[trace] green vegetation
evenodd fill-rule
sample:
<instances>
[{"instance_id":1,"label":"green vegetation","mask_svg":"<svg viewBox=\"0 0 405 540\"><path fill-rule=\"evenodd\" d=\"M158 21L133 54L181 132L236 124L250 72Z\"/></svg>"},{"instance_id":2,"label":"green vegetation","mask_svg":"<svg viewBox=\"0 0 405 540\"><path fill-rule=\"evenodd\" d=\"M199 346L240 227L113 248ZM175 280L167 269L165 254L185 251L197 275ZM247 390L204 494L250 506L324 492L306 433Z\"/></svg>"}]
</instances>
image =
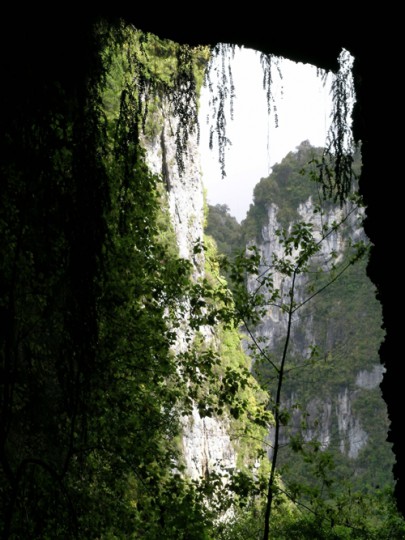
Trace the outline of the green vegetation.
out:
<instances>
[{"instance_id":1,"label":"green vegetation","mask_svg":"<svg viewBox=\"0 0 405 540\"><path fill-rule=\"evenodd\" d=\"M261 232L263 225L267 224L268 218L268 210L271 204L277 206L277 219L281 227L286 228L299 218L298 209L299 204L304 203L310 196L317 211L322 206L324 211L331 207L334 201L329 199L325 200L323 193L323 185L320 181L320 171L322 171L322 162L325 150L311 146L309 141L303 141L295 150L288 153L280 163L274 165L269 177L261 179L254 189L253 203L250 207L246 217L242 224L242 233L245 244L254 239L259 243L261 242ZM353 157L352 173L354 177L358 177L361 168L360 151L358 148Z\"/></svg>"},{"instance_id":2,"label":"green vegetation","mask_svg":"<svg viewBox=\"0 0 405 540\"><path fill-rule=\"evenodd\" d=\"M299 203L306 201L310 196L314 198L315 204L320 204L321 194L320 186L314 181L308 181L311 176L316 178L316 160L321 160L323 149L311 147L308 141L304 141L295 152L291 152L278 164L274 165L270 176L262 179L254 188L254 200L242 225L245 241L256 238L260 243L261 229L267 222L267 210L272 203L278 207L277 218L281 226L285 227L299 217L297 211Z\"/></svg>"},{"instance_id":3,"label":"green vegetation","mask_svg":"<svg viewBox=\"0 0 405 540\"><path fill-rule=\"evenodd\" d=\"M250 305L239 306L242 299L248 300L243 271L252 271L256 262L239 259L239 267L229 273L238 279L232 293L221 272L216 243L208 234L193 250L197 266L205 263L205 274L197 280L191 262L179 257L175 233L170 222L164 180L148 171L141 142L159 136L165 99L176 120L177 167L184 173L183 155L190 135L196 127L197 98L209 51L168 42L118 23L112 28L100 23L91 39L86 77L68 92L62 84L48 85L42 98L35 91L18 109L23 122L5 116L1 169L5 179L0 185L0 230L3 239L0 263L0 370L1 374L0 427L0 532L3 539L61 540L73 539L222 540L262 536L270 469L267 432L280 415L277 409L270 410L272 395L252 377L250 358L244 353L240 331L241 320L257 315ZM405 528L384 490L359 495L342 492L327 500L315 489L304 492L310 513L299 505L304 485L290 486L275 468L273 522L276 538L400 538ZM202 417L212 417L226 424L239 457L235 470L209 470L202 479L189 479L181 451L183 421L196 407ZM303 461L325 481L329 480L330 460L314 446L308 450ZM370 407L376 408L376 395L364 391L354 406L359 414L369 414ZM359 365L366 365L367 345L360 343ZM363 470L375 449L361 456ZM233 222L223 207L218 213L229 224ZM366 298L364 290L355 282L350 286ZM239 231L235 225L232 247ZM366 312L364 326L372 320Z\"/></svg>"},{"instance_id":4,"label":"green vegetation","mask_svg":"<svg viewBox=\"0 0 405 540\"><path fill-rule=\"evenodd\" d=\"M360 389L356 383L356 375L362 371L371 371L379 364L378 351L384 336L381 326L381 308L375 296L375 291L366 274L366 255L347 268L331 287L327 285L345 264L340 261L329 265L330 270L326 271L313 266L305 277L305 294L309 296L326 286L322 293L314 297L309 304L301 309L298 319L294 324L291 346L288 356L288 374L284 379L283 386L286 397L299 405L301 412L295 411L293 433L297 433L298 418L313 432L319 430L312 424L321 420L312 417L305 421L305 411L316 400L319 405L329 403L336 407L336 399L347 391L352 401L355 414L368 437L366 454L372 453L377 458L370 461L367 468L362 450L357 458L346 460L346 469L342 462L339 449L341 433L335 419L332 423L330 446L335 459L340 462L338 478L351 478L352 489L367 490L369 485L376 485L376 476L380 486L392 486L392 473L393 457L389 445L385 444L388 422L378 386L373 389ZM297 208L309 197L320 199L316 192L317 186L311 173L314 157L319 151L303 143L296 152L288 154L267 180L261 182L261 201L266 200L281 207L277 212L277 218L283 221L289 216L288 226L291 235L293 224L298 218ZM305 472L306 466L290 451L284 449L280 456L280 464L286 467L283 477L286 482L293 469L308 478ZM339 225L337 231L346 241L345 252L340 254L345 261L350 259L350 239L351 230L361 224L348 220ZM261 365L259 375L267 380L270 393L275 390L271 365ZM281 336L273 345L271 353L275 358L281 354L285 337ZM326 206L315 205L315 217L322 210L326 224L326 213L334 207L328 202ZM290 184L286 173L291 174L292 186L300 180L302 185L299 189L288 190L285 186ZM303 352L310 346L316 346L309 361ZM310 175L303 165L303 155L310 161ZM332 251L332 260L337 261L338 254ZM256 216L252 208L249 216ZM282 197L281 203L276 197Z\"/></svg>"},{"instance_id":5,"label":"green vegetation","mask_svg":"<svg viewBox=\"0 0 405 540\"><path fill-rule=\"evenodd\" d=\"M218 204L214 206L208 204L208 212L206 230L205 228L206 234L212 236L215 240L217 244L219 254L230 257L240 250L242 245L241 230L240 224L237 221L229 212L229 206Z\"/></svg>"}]
</instances>

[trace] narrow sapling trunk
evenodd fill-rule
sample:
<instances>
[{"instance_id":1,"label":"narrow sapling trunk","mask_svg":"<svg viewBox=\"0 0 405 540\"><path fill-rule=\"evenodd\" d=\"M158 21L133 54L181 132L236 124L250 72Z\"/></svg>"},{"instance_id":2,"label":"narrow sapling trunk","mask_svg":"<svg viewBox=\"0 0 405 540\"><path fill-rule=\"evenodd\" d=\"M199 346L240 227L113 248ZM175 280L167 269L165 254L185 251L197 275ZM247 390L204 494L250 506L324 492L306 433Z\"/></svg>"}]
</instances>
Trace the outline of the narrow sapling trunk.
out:
<instances>
[{"instance_id":1,"label":"narrow sapling trunk","mask_svg":"<svg viewBox=\"0 0 405 540\"><path fill-rule=\"evenodd\" d=\"M278 372L278 379L276 397L274 408L275 428L275 432L272 458L271 463L271 470L269 479L265 515L263 540L269 540L271 512L272 508L277 460L279 445L279 439L281 423L280 415L281 399L281 392L283 383L284 371L288 348L290 342L292 318L294 311L294 291L297 269L296 269L293 274L292 284L290 294L290 303L288 309L287 333L286 334L281 362Z\"/></svg>"}]
</instances>

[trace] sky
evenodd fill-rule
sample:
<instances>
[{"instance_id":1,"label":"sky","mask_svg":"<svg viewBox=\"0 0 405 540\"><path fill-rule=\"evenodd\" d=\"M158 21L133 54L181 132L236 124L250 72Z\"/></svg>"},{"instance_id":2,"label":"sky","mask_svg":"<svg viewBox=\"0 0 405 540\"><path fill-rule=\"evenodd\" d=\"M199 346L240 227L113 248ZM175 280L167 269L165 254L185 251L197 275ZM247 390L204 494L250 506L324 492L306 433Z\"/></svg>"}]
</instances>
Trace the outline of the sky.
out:
<instances>
[{"instance_id":1,"label":"sky","mask_svg":"<svg viewBox=\"0 0 405 540\"><path fill-rule=\"evenodd\" d=\"M276 127L274 113L268 116L266 94L263 88L263 72L258 51L237 47L231 63L235 93L233 122L228 109L226 133L232 144L228 147L225 155L226 177L222 178L218 158L218 149L214 146L213 150L209 150L209 125L206 118L213 112L209 105L210 95L208 88L203 88L200 103L200 147L203 182L206 189L209 204L227 204L231 213L239 222L244 219L252 201L254 186L264 177L270 176L272 165L280 162L288 152L293 151L303 141L308 139L313 146L324 146L330 122L331 101L330 88L333 76L328 73L325 82L321 76L317 76L317 68L309 64L296 63L287 59L279 58L279 64L282 80L277 69L272 69L274 102L277 108L278 126Z\"/></svg>"}]
</instances>

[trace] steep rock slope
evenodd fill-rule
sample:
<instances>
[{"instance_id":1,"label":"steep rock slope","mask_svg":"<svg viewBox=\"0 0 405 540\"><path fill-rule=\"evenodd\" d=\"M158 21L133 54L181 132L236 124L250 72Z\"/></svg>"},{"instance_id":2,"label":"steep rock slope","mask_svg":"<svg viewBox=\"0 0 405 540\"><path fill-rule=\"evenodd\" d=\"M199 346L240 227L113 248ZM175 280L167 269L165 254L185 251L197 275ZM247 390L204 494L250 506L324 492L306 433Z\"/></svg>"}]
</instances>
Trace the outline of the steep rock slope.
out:
<instances>
[{"instance_id":1,"label":"steep rock slope","mask_svg":"<svg viewBox=\"0 0 405 540\"><path fill-rule=\"evenodd\" d=\"M386 441L388 426L386 409L379 386L383 378L384 368L379 362L378 349L384 337L381 327L381 309L365 270L368 240L362 227L364 211L356 197L343 205L322 200L314 174L322 152L303 142L295 151L287 155L281 163L275 166L270 177L261 181L255 189L255 205L251 208L244 225L249 235L249 226L256 225L256 242L261 258L258 276L272 272L273 286L270 292L279 291L279 298L268 306L265 315L253 330L253 335L262 341L277 365L286 341L288 318L281 304L290 302L291 294L295 305L291 323L291 337L288 347L288 366L283 382L282 403L290 418L282 430L281 447L287 448L290 438L300 435L305 442L317 441L322 449L332 451L341 468L338 474L347 479L351 477L358 485L390 483L393 459ZM295 275L283 268L281 262L298 262L303 245L298 238L298 224L307 226L317 248L309 264ZM289 449L280 452L281 462L293 471L295 461ZM274 371L268 366L259 369L275 392ZM251 275L247 288L252 292L257 289L260 278Z\"/></svg>"},{"instance_id":2,"label":"steep rock slope","mask_svg":"<svg viewBox=\"0 0 405 540\"><path fill-rule=\"evenodd\" d=\"M167 190L167 201L180 256L191 261L194 278L201 278L204 274L204 253L194 254L194 246L203 241L204 231L204 196L197 137L195 132L189 139L184 156L184 173L180 173L176 157L177 148L175 136L177 120L166 101L162 106L159 122L162 132L155 137L144 140L147 162L153 172L162 176ZM235 448L230 439L229 428L226 421L213 417L201 417L195 403L191 415L183 418L183 428L182 445L187 471L191 478L198 478L213 470L220 471L224 468L235 468L237 459ZM187 328L178 332L175 349L177 353L187 350L186 338L191 330ZM214 335L212 328L203 329L204 339L208 342L212 342Z\"/></svg>"}]
</instances>

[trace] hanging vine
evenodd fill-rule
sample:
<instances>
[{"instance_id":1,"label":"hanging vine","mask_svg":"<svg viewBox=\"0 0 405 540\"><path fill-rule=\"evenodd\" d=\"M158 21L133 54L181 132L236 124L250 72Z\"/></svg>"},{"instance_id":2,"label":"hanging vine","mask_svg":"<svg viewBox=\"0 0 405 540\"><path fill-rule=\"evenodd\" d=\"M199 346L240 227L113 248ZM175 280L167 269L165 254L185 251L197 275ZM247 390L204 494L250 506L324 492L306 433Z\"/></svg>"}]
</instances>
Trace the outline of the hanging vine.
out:
<instances>
[{"instance_id":1,"label":"hanging vine","mask_svg":"<svg viewBox=\"0 0 405 540\"><path fill-rule=\"evenodd\" d=\"M179 174L183 175L185 171L184 159L187 154L187 149L190 136L196 133L199 138L198 109L197 97L202 81L204 68L208 61L209 47L191 47L186 44L180 44L167 40L163 40L152 34L143 32L121 22L112 42L121 47L126 52L121 59L122 65L117 67L125 73L125 86L121 90L121 108L126 109L130 105L130 114L135 116L138 131L128 135L131 141L137 140L141 133L148 135L155 134L161 129L156 112L161 109L163 101L168 104L170 116L176 120L175 127L176 160ZM104 53L105 61L112 52L107 48Z\"/></svg>"},{"instance_id":2,"label":"hanging vine","mask_svg":"<svg viewBox=\"0 0 405 540\"><path fill-rule=\"evenodd\" d=\"M323 155L318 167L318 179L325 199L331 199L342 204L346 199L353 187L353 183L357 176L353 168L355 146L351 129L351 112L355 97L352 76L352 69L353 59L348 51L342 50L339 59L340 68L333 78L331 87L332 101L331 125L328 132ZM212 111L207 119L211 123L210 127L209 144L210 149L218 145L219 159L222 178L226 176L225 156L227 149L232 143L227 134L227 119L233 120L233 109L235 94L231 62L234 57L235 45L219 44L212 49L211 59L206 71L206 82L211 95L209 104ZM266 92L268 116L273 115L275 126L279 126L278 109L273 89L275 69L277 70L279 78L283 79L278 57L271 54L261 53L260 60L263 72L263 88ZM328 73L318 69L318 73L325 81Z\"/></svg>"},{"instance_id":3,"label":"hanging vine","mask_svg":"<svg viewBox=\"0 0 405 540\"><path fill-rule=\"evenodd\" d=\"M331 125L327 137L326 144L319 170L319 179L325 199L332 198L335 202L344 203L352 188L356 175L353 168L355 145L351 128L351 112L355 97L352 73L353 59L347 50L342 50L339 59L340 68L332 82L331 90L333 102L331 117Z\"/></svg>"},{"instance_id":4,"label":"hanging vine","mask_svg":"<svg viewBox=\"0 0 405 540\"><path fill-rule=\"evenodd\" d=\"M279 65L279 58L271 54L261 53L260 57L260 61L262 66L263 72L263 88L266 92L267 104L267 110L269 117L273 112L274 116L275 126L278 127L278 114L277 107L274 95L272 91L274 67L277 69L280 80L284 79L283 78L280 66Z\"/></svg>"},{"instance_id":5,"label":"hanging vine","mask_svg":"<svg viewBox=\"0 0 405 540\"><path fill-rule=\"evenodd\" d=\"M212 111L209 138L209 148L213 150L215 138L218 147L220 168L222 178L226 177L225 156L227 147L232 144L226 134L227 118L227 103L229 107L229 115L231 120L233 120L233 108L235 93L231 63L235 52L235 46L227 44L219 43L213 48L209 64L206 70L206 78L204 83L208 88L210 92L210 100L209 104ZM209 116L206 122L210 122Z\"/></svg>"}]
</instances>

